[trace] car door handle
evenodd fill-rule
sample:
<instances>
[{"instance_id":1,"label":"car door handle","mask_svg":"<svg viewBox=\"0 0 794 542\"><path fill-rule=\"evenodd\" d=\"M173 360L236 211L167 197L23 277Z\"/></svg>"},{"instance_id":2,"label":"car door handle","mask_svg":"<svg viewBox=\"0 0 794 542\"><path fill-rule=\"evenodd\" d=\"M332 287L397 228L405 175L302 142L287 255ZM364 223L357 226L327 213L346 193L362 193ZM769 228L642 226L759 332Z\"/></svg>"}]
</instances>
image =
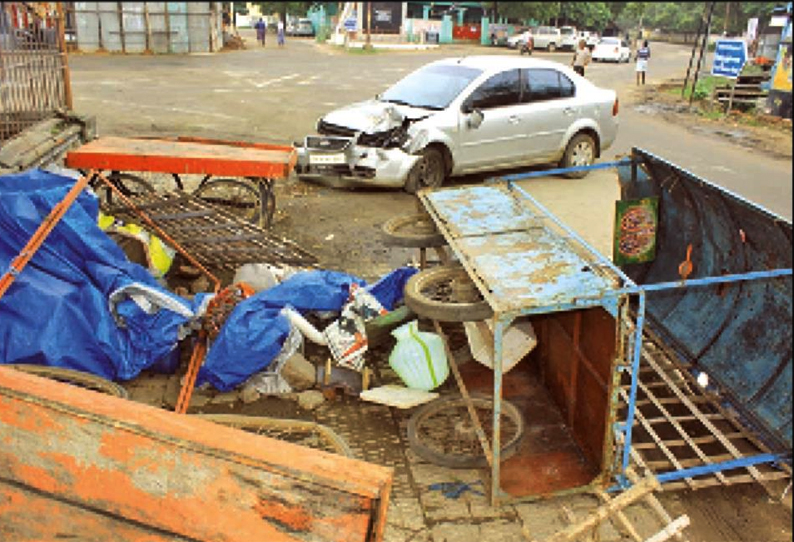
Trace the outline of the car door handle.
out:
<instances>
[{"instance_id":1,"label":"car door handle","mask_svg":"<svg viewBox=\"0 0 794 542\"><path fill-rule=\"evenodd\" d=\"M571 115L575 113L575 112L574 108L570 107L567 107L563 109L563 113L567 115Z\"/></svg>"},{"instance_id":2,"label":"car door handle","mask_svg":"<svg viewBox=\"0 0 794 542\"><path fill-rule=\"evenodd\" d=\"M520 120L518 116L514 115L508 117L508 122L511 124L517 124Z\"/></svg>"}]
</instances>

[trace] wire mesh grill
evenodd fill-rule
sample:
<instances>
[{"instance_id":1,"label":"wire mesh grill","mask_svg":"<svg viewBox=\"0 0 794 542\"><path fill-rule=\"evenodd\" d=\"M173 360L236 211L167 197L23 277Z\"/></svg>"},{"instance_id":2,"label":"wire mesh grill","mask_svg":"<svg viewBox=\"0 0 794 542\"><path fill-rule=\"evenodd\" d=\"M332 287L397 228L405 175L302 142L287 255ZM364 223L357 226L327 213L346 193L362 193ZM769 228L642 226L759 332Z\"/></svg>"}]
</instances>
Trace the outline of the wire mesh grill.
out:
<instances>
[{"instance_id":1,"label":"wire mesh grill","mask_svg":"<svg viewBox=\"0 0 794 542\"><path fill-rule=\"evenodd\" d=\"M57 111L66 109L66 92L64 80L64 59L61 49L57 18L55 14L30 3L16 2L0 3L0 145L32 125L51 116Z\"/></svg>"}]
</instances>

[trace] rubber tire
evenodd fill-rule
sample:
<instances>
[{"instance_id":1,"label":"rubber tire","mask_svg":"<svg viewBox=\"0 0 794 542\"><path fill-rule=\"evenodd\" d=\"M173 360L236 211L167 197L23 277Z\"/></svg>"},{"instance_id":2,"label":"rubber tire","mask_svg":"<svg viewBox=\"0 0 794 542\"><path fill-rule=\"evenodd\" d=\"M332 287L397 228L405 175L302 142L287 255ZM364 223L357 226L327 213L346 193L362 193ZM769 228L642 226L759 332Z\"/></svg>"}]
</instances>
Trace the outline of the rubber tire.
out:
<instances>
[{"instance_id":1,"label":"rubber tire","mask_svg":"<svg viewBox=\"0 0 794 542\"><path fill-rule=\"evenodd\" d=\"M411 448L418 456L436 465L451 468L483 468L489 466L485 455L471 456L457 456L442 454L424 445L421 441L418 434L418 427L422 419L434 413L444 409L461 405L466 406L463 397L451 397L439 399L424 405L415 412L409 420L407 428L408 441ZM503 445L500 451L500 460L504 461L514 455L520 444L525 431L525 424L523 416L513 404L503 399L501 403L502 415L513 419L518 427L516 435L511 441ZM476 405L478 404L492 406L492 399L484 397L472 396L472 402ZM490 441L492 436L488 435Z\"/></svg>"},{"instance_id":2,"label":"rubber tire","mask_svg":"<svg viewBox=\"0 0 794 542\"><path fill-rule=\"evenodd\" d=\"M446 165L443 154L438 148L432 147L428 147L421 151L421 158L414 166L409 173L404 188L407 193L415 194L420 188L439 188L444 182L446 175ZM423 174L423 169L427 168L427 163L436 162L440 168L440 175L430 183L424 182L421 178Z\"/></svg>"},{"instance_id":3,"label":"rubber tire","mask_svg":"<svg viewBox=\"0 0 794 542\"><path fill-rule=\"evenodd\" d=\"M422 213L396 216L384 223L382 229L386 237L386 245L411 248L428 248L441 247L447 244L442 234L438 232L433 224L434 233L420 234L415 234L400 232L400 228L405 225L420 221L426 221L432 223L432 219L426 214Z\"/></svg>"},{"instance_id":4,"label":"rubber tire","mask_svg":"<svg viewBox=\"0 0 794 542\"><path fill-rule=\"evenodd\" d=\"M192 194L201 199L251 223L258 224L261 216L263 206L259 190L249 182L231 178L222 178L218 179L211 179L198 187ZM248 216L239 216L239 209L233 206L228 206L222 203L214 202L212 196L207 194L210 190L224 185L242 189L249 194L254 201L254 211L252 215Z\"/></svg>"},{"instance_id":5,"label":"rubber tire","mask_svg":"<svg viewBox=\"0 0 794 542\"><path fill-rule=\"evenodd\" d=\"M591 165L595 162L596 152L595 142L590 135L583 133L578 133L569 142L562 160L561 161L560 166L564 168L575 167L578 166L572 163L574 149L582 142L588 142L591 148L591 162L586 165ZM577 172L565 173L564 176L568 178L577 179L582 178L588 175L589 171L581 171ZM577 164L580 166L583 164Z\"/></svg>"},{"instance_id":6,"label":"rubber tire","mask_svg":"<svg viewBox=\"0 0 794 542\"><path fill-rule=\"evenodd\" d=\"M549 43L547 47L547 51L550 53L554 53L556 50L557 49L555 44L553 43Z\"/></svg>"},{"instance_id":7,"label":"rubber tire","mask_svg":"<svg viewBox=\"0 0 794 542\"><path fill-rule=\"evenodd\" d=\"M129 173L119 173L115 175L111 174L105 177L115 184L125 197L132 197L155 193L155 189L151 184L140 177ZM121 200L114 201L115 193L103 182L95 177L94 191L99 198L101 208L105 210L110 210L116 205L124 205Z\"/></svg>"},{"instance_id":8,"label":"rubber tire","mask_svg":"<svg viewBox=\"0 0 794 542\"><path fill-rule=\"evenodd\" d=\"M36 365L32 364L8 364L2 366L11 368L19 371L81 387L82 388L103 393L109 395L126 399L129 397L127 390L120 385L104 378L93 374L81 371L60 367Z\"/></svg>"},{"instance_id":9,"label":"rubber tire","mask_svg":"<svg viewBox=\"0 0 794 542\"><path fill-rule=\"evenodd\" d=\"M404 290L404 296L405 304L420 317L446 322L461 322L487 320L493 316L493 312L486 300L470 303L446 303L433 300L426 297L421 293L425 286L453 278L463 276L468 277L466 270L460 265L443 265L421 271L413 275L406 284Z\"/></svg>"},{"instance_id":10,"label":"rubber tire","mask_svg":"<svg viewBox=\"0 0 794 542\"><path fill-rule=\"evenodd\" d=\"M275 418L260 416L253 416L230 414L197 414L193 416L222 425L238 428L265 429L269 428L283 430L296 430L306 432L317 431L330 446L334 448L337 454L351 458L355 457L347 442L337 433L329 427L313 422L301 420Z\"/></svg>"}]
</instances>

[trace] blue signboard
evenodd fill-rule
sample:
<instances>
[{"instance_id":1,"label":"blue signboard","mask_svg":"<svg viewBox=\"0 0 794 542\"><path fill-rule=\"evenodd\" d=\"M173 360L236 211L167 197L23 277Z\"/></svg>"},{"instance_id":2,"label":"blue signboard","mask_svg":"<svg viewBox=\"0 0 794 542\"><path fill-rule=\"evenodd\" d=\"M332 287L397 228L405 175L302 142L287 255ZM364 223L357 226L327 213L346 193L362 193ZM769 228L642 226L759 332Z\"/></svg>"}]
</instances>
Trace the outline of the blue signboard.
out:
<instances>
[{"instance_id":1,"label":"blue signboard","mask_svg":"<svg viewBox=\"0 0 794 542\"><path fill-rule=\"evenodd\" d=\"M357 27L357 19L354 17L350 17L344 21L344 26L346 30L351 31L355 31Z\"/></svg>"},{"instance_id":2,"label":"blue signboard","mask_svg":"<svg viewBox=\"0 0 794 542\"><path fill-rule=\"evenodd\" d=\"M747 46L745 40L736 39L731 40L717 40L711 72L711 75L732 78L738 77L747 59Z\"/></svg>"}]
</instances>

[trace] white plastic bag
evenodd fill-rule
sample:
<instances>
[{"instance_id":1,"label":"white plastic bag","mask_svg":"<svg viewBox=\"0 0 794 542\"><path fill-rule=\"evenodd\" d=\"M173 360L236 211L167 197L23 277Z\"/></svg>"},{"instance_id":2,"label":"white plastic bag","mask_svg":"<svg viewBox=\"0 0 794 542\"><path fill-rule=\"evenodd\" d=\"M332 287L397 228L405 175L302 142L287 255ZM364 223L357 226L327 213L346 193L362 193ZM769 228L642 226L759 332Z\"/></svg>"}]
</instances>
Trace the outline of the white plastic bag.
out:
<instances>
[{"instance_id":1,"label":"white plastic bag","mask_svg":"<svg viewBox=\"0 0 794 542\"><path fill-rule=\"evenodd\" d=\"M397 373L408 388L430 391L443 384L449 374L449 368L442 339L437 334L418 330L418 323L415 319L392 331L392 335L396 338L397 342L389 358L389 363L393 370Z\"/></svg>"}]
</instances>

